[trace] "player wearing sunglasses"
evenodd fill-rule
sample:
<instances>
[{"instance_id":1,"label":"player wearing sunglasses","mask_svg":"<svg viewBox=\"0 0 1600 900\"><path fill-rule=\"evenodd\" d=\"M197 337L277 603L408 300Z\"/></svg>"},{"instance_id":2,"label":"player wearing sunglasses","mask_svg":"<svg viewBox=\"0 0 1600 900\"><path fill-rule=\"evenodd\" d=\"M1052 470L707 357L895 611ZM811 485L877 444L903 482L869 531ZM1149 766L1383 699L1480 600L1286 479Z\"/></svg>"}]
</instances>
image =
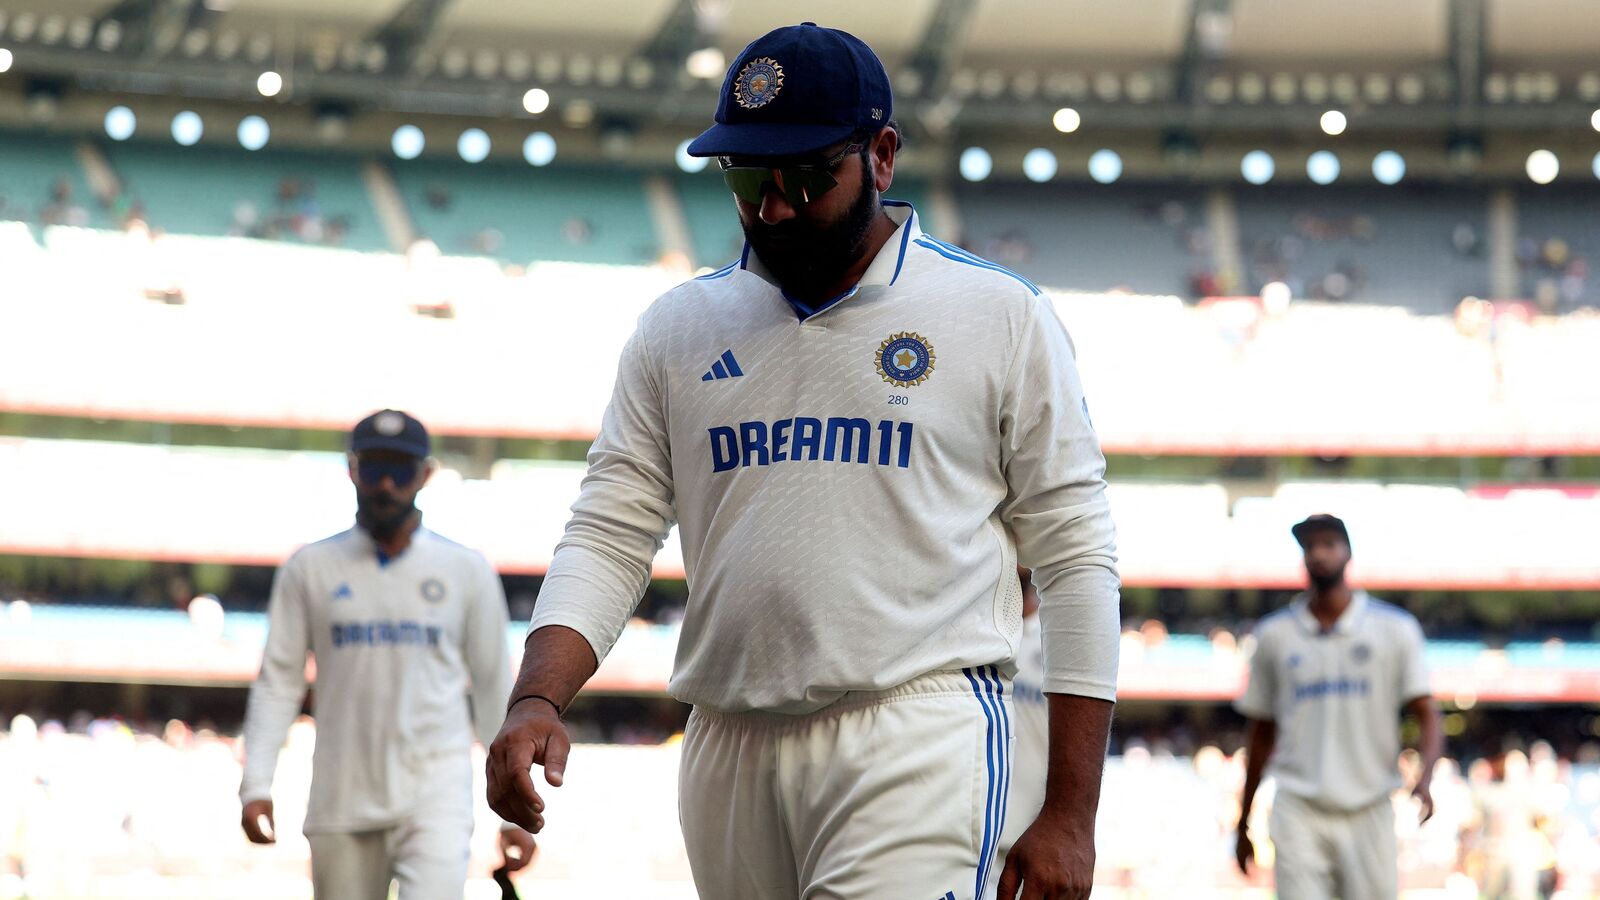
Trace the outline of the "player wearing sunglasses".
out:
<instances>
[{"instance_id":1,"label":"player wearing sunglasses","mask_svg":"<svg viewBox=\"0 0 1600 900\"><path fill-rule=\"evenodd\" d=\"M317 725L311 792L303 827L311 848L313 891L318 898L382 898L397 879L402 900L462 896L474 818L471 753L474 736L488 745L499 726L509 682L509 659L504 637L508 613L499 577L483 556L425 529L415 499L435 471L429 436L422 423L402 411L382 410L358 422L350 436L349 471L357 499L356 527L293 553L277 574L269 607L269 630L259 676L251 689L246 715L242 826L252 843L274 843L276 836L271 788L279 750L305 699L307 652L314 653L318 670L313 713ZM508 869L520 868L532 858L533 836L509 823L500 833Z\"/></svg>"},{"instance_id":2,"label":"player wearing sunglasses","mask_svg":"<svg viewBox=\"0 0 1600 900\"><path fill-rule=\"evenodd\" d=\"M739 260L666 293L641 318L623 358L583 488L543 584L505 725L490 751L490 805L509 819L537 831L546 811L529 772L538 763L548 784L561 784L570 741L559 716L622 632L648 581L651 560L676 522L690 587L669 693L693 706L682 745L678 808L696 890L708 900L887 899L1073 900L1089 896L1095 815L1115 685L1120 624L1113 528L1104 494L1104 463L1075 367L1073 348L1047 297L1025 279L922 232L915 210L881 195L892 186L900 140L887 73L873 51L852 35L808 23L776 30L747 45L729 69L713 124L687 151L716 159L747 241ZM1014 660L1023 637L1018 561L1031 568L1040 599L1050 737L1046 796L1006 858L997 853L1008 812Z\"/></svg>"}]
</instances>

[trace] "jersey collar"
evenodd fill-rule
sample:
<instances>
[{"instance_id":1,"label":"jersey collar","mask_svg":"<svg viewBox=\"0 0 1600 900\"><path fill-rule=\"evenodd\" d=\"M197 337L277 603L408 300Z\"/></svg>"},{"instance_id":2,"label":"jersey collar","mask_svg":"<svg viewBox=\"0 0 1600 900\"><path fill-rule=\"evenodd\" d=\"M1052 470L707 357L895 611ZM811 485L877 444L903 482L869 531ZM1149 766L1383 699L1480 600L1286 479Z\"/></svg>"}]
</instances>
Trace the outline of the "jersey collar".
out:
<instances>
[{"instance_id":1,"label":"jersey collar","mask_svg":"<svg viewBox=\"0 0 1600 900\"><path fill-rule=\"evenodd\" d=\"M1352 633L1366 610L1370 599L1364 590L1355 590L1349 605L1335 622L1331 633L1342 635L1348 635ZM1303 593L1294 600L1294 618L1307 633L1313 636L1322 634L1321 625L1315 615L1309 611L1309 596Z\"/></svg>"},{"instance_id":2,"label":"jersey collar","mask_svg":"<svg viewBox=\"0 0 1600 900\"><path fill-rule=\"evenodd\" d=\"M866 270L858 283L839 295L817 304L807 303L789 295L779 287L780 294L802 321L825 311L853 296L864 286L893 286L902 272L908 247L922 232L918 224L915 209L911 204L903 201L884 199L882 205L884 211L897 225L896 230L885 243ZM739 263L739 267L778 287L775 280L746 241Z\"/></svg>"}]
</instances>

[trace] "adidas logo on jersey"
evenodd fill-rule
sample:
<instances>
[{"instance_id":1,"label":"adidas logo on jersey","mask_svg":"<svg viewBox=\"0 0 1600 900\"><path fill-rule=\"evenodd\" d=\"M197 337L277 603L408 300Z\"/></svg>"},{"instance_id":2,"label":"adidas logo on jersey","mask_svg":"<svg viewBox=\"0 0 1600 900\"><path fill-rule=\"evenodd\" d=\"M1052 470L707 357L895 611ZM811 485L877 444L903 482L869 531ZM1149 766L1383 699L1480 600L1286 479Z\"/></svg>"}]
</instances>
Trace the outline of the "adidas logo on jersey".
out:
<instances>
[{"instance_id":1,"label":"adidas logo on jersey","mask_svg":"<svg viewBox=\"0 0 1600 900\"><path fill-rule=\"evenodd\" d=\"M702 375L701 381L709 381L740 377L744 374L730 349L723 352L719 359L713 363L711 369Z\"/></svg>"}]
</instances>

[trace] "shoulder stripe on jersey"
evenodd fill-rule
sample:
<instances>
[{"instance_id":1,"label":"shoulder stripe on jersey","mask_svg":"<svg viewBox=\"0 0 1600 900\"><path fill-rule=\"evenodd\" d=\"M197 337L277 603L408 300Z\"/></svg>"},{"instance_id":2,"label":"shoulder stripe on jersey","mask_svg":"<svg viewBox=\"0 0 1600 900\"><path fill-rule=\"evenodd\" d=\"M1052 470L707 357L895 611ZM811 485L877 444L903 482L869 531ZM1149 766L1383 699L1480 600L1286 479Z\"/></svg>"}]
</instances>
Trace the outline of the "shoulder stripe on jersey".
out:
<instances>
[{"instance_id":1,"label":"shoulder stripe on jersey","mask_svg":"<svg viewBox=\"0 0 1600 900\"><path fill-rule=\"evenodd\" d=\"M724 277L732 273L740 264L736 261L725 266L713 272L695 278L695 280L712 280Z\"/></svg>"},{"instance_id":2,"label":"shoulder stripe on jersey","mask_svg":"<svg viewBox=\"0 0 1600 900\"><path fill-rule=\"evenodd\" d=\"M1042 293L1039 288L1023 277L1005 268L998 265L946 249L939 242L924 235L916 240L919 245L931 250L950 260L1003 274L1015 279L1024 285L1036 296Z\"/></svg>"},{"instance_id":3,"label":"shoulder stripe on jersey","mask_svg":"<svg viewBox=\"0 0 1600 900\"><path fill-rule=\"evenodd\" d=\"M1037 292L1040 292L1037 286L1027 278L1015 272L989 260L983 258L963 248L929 235L923 235L947 250L965 257L970 261L1000 270L1026 283Z\"/></svg>"}]
</instances>

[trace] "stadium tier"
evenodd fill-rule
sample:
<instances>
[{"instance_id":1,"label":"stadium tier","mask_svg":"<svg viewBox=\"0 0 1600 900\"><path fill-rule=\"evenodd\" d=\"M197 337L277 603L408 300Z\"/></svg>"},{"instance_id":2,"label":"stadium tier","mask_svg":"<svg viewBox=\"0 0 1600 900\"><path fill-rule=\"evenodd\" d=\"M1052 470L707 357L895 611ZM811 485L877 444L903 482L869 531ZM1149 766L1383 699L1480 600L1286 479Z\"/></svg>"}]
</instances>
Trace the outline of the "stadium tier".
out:
<instances>
[{"instance_id":1,"label":"stadium tier","mask_svg":"<svg viewBox=\"0 0 1600 900\"><path fill-rule=\"evenodd\" d=\"M653 262L662 252L646 201L644 177L638 175L566 166L559 170L533 169L524 164L486 164L468 169L456 164L417 161L394 163L394 180L419 235L433 241L446 254L486 256L521 265L535 259L631 265Z\"/></svg>"},{"instance_id":2,"label":"stadium tier","mask_svg":"<svg viewBox=\"0 0 1600 900\"><path fill-rule=\"evenodd\" d=\"M1241 246L1250 275L1244 293L1258 291L1270 281L1287 283L1294 296L1403 306L1436 314L1449 313L1464 296L1490 296L1486 260L1486 196L1483 192L1451 187L1414 186L1399 188L1378 186L1329 192L1326 188L1310 187L1263 187L1237 195Z\"/></svg>"},{"instance_id":3,"label":"stadium tier","mask_svg":"<svg viewBox=\"0 0 1600 900\"><path fill-rule=\"evenodd\" d=\"M141 218L149 227L170 233L246 237L365 250L385 250L389 244L364 186L358 157L275 150L261 151L243 162L239 152L192 146L175 152L171 147L136 143L104 145L105 157L120 186L123 214Z\"/></svg>"},{"instance_id":4,"label":"stadium tier","mask_svg":"<svg viewBox=\"0 0 1600 900\"><path fill-rule=\"evenodd\" d=\"M188 612L14 602L0 611L0 678L226 686L247 686L258 672L268 621L263 613L229 612L199 604ZM1600 642L1517 641L1495 648L1476 640L1429 641L1427 659L1435 695L1467 708L1476 703L1600 703ZM1226 702L1239 695L1244 685L1249 638L1237 645L1231 637L1181 634L1150 636L1131 630L1123 632L1118 690L1119 699ZM678 625L630 624L585 691L637 694L665 692L678 639ZM526 630L514 623L506 635L514 667L520 658Z\"/></svg>"},{"instance_id":5,"label":"stadium tier","mask_svg":"<svg viewBox=\"0 0 1600 900\"><path fill-rule=\"evenodd\" d=\"M516 276L503 274L487 261L446 256L367 253L229 238L162 236L62 227L45 228L41 250L24 227L0 228L0 243L18 260L0 300L0 409L80 416L338 429L381 404L409 408L441 433L583 438L594 435L612 383L617 353L643 307L686 276L658 267L541 263ZM1588 315L1534 316L1525 308L1465 307L1459 316L1421 316L1399 308L1295 302L1280 311L1252 298L1187 306L1176 297L1056 293L1056 310L1074 334L1096 426L1109 453L1531 455L1600 453L1600 318ZM58 343L40 336L74 334L70 366Z\"/></svg>"},{"instance_id":6,"label":"stadium tier","mask_svg":"<svg viewBox=\"0 0 1600 900\"><path fill-rule=\"evenodd\" d=\"M980 256L1024 273L1035 282L1064 290L1088 292L1117 291L1151 295L1186 295L1212 266L1201 188L1192 187L1125 187L1016 184L968 185L954 191L962 213L960 243Z\"/></svg>"},{"instance_id":7,"label":"stadium tier","mask_svg":"<svg viewBox=\"0 0 1600 900\"><path fill-rule=\"evenodd\" d=\"M1126 584L1288 588L1301 583L1300 560L1287 529L1310 512L1336 508L1361 538L1352 572L1363 584L1376 588L1489 589L1600 589L1600 565L1592 550L1600 544L1600 491L1512 486L1465 491L1456 487L1339 481L1284 483L1265 495L1230 498L1224 484L1112 483L1108 494L1118 523L1121 573ZM299 543L348 528L353 513L344 455L0 438L0 553L277 564ZM504 572L543 572L562 531L584 470L580 463L536 463L501 460L485 478L467 478L448 468L439 471L422 499L430 527L487 553ZM657 576L683 577L682 556L674 536L655 561ZM62 497L119 497L90 516ZM274 501L266 506L237 504L240 486Z\"/></svg>"}]
</instances>

